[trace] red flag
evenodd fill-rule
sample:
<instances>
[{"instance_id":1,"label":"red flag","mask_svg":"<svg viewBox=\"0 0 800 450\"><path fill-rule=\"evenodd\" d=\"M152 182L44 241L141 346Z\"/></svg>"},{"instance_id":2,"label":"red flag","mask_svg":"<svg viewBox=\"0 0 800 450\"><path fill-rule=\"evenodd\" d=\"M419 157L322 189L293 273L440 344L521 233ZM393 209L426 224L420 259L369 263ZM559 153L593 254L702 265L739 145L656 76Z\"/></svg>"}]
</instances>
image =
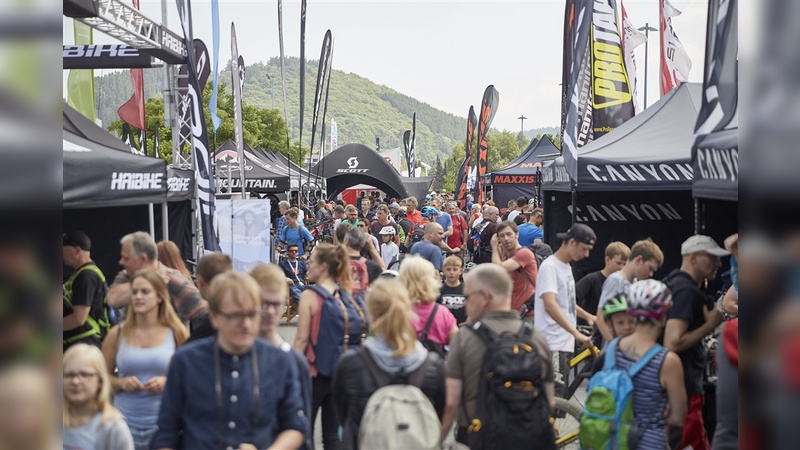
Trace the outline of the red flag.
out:
<instances>
[{"instance_id":1,"label":"red flag","mask_svg":"<svg viewBox=\"0 0 800 450\"><path fill-rule=\"evenodd\" d=\"M133 96L124 104L118 110L118 116L125 122L141 130L146 129L145 114L145 106L143 79L143 69L131 69L130 71L134 92ZM133 5L138 11L140 2L139 0L133 0Z\"/></svg>"},{"instance_id":2,"label":"red flag","mask_svg":"<svg viewBox=\"0 0 800 450\"><path fill-rule=\"evenodd\" d=\"M118 109L118 115L123 121L141 130L145 128L145 118L143 76L143 69L130 69L131 77L134 89L134 94L129 100Z\"/></svg>"}]
</instances>

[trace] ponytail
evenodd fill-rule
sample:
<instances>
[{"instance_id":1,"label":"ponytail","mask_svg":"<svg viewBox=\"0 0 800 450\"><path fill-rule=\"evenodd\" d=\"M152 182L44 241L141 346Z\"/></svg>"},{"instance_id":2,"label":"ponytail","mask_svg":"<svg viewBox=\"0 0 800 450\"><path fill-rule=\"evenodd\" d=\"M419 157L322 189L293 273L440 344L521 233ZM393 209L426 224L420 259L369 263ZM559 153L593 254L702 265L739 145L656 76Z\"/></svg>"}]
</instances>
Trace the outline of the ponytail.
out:
<instances>
[{"instance_id":1,"label":"ponytail","mask_svg":"<svg viewBox=\"0 0 800 450\"><path fill-rule=\"evenodd\" d=\"M334 278L338 279L340 288L347 292L351 292L353 283L351 271L349 254L343 243L337 246L336 253L338 264Z\"/></svg>"},{"instance_id":2,"label":"ponytail","mask_svg":"<svg viewBox=\"0 0 800 450\"><path fill-rule=\"evenodd\" d=\"M375 334L383 335L388 345L394 349L393 357L402 357L411 353L416 345L416 333L411 322L410 301L406 288L397 280L381 278L374 283L366 298L367 306L372 322L372 328Z\"/></svg>"}]
</instances>

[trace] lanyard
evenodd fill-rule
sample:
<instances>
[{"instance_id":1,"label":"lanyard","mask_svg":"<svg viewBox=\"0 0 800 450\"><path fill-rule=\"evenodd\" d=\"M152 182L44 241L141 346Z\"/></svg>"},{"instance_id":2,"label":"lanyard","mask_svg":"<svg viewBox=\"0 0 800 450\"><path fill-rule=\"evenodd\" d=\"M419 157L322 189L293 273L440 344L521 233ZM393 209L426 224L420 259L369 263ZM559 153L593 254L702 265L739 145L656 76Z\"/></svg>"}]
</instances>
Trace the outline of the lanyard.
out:
<instances>
[{"instance_id":1,"label":"lanyard","mask_svg":"<svg viewBox=\"0 0 800 450\"><path fill-rule=\"evenodd\" d=\"M302 283L298 276L299 274L299 261L296 261L294 267L292 267L292 265L291 261L287 260L288 263L295 277L295 279L298 283Z\"/></svg>"}]
</instances>

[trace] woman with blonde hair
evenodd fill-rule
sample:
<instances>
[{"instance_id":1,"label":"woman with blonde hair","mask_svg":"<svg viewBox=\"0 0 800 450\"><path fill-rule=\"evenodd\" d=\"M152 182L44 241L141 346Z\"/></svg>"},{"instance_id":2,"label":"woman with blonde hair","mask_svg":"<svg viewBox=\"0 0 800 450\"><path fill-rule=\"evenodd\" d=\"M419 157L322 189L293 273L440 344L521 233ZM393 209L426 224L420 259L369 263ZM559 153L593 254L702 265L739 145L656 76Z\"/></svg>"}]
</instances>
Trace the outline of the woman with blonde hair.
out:
<instances>
[{"instance_id":1,"label":"woman with blonde hair","mask_svg":"<svg viewBox=\"0 0 800 450\"><path fill-rule=\"evenodd\" d=\"M343 427L342 446L346 449L358 448L359 429L366 405L371 395L380 388L399 377L408 377L402 380L418 387L431 402L440 419L444 410L445 396L445 372L443 360L436 354L428 351L417 341L411 322L410 302L407 290L398 280L382 278L376 281L367 295L367 308L374 336L368 337L360 349L346 351L337 362L332 389L339 424Z\"/></svg>"},{"instance_id":2,"label":"woman with blonde hair","mask_svg":"<svg viewBox=\"0 0 800 450\"><path fill-rule=\"evenodd\" d=\"M307 276L314 284L302 292L298 308L299 318L296 335L293 347L306 356L311 367L312 385L312 400L311 423L314 425L318 409L322 410L322 429L323 445L326 450L339 448L338 426L334 410L331 387L334 366L341 354L349 348L358 347L366 338L368 327L366 312L366 306L361 298L352 295L353 283L351 273L350 257L344 245L319 244L312 254L307 265Z\"/></svg>"},{"instance_id":3,"label":"woman with blonde hair","mask_svg":"<svg viewBox=\"0 0 800 450\"><path fill-rule=\"evenodd\" d=\"M187 278L188 280L193 281L193 276L186 267L178 247L173 241L160 241L157 245L158 260L166 266L177 270Z\"/></svg>"},{"instance_id":4,"label":"woman with blonde hair","mask_svg":"<svg viewBox=\"0 0 800 450\"><path fill-rule=\"evenodd\" d=\"M86 344L76 344L65 352L63 359L63 449L130 449L135 447L128 427L120 412L110 403L110 393L111 387L102 352L97 348Z\"/></svg>"},{"instance_id":5,"label":"woman with blonde hair","mask_svg":"<svg viewBox=\"0 0 800 450\"><path fill-rule=\"evenodd\" d=\"M417 334L428 349L444 356L444 348L451 341L458 331L457 321L448 308L438 304L436 300L440 297L441 281L434 274L438 273L430 262L419 256L414 255L405 257L399 269L399 281L407 288L412 306L412 311L415 315L411 322Z\"/></svg>"},{"instance_id":6,"label":"woman with blonde hair","mask_svg":"<svg viewBox=\"0 0 800 450\"><path fill-rule=\"evenodd\" d=\"M110 380L110 386L115 392L114 404L124 416L131 430L136 450L148 449L152 438L156 432L161 397L166 381L167 370L171 359L177 348L189 339L189 333L173 309L167 287L160 274L153 270L145 269L135 273L131 280L132 294L126 321L112 328L103 344L103 353Z\"/></svg>"}]
</instances>

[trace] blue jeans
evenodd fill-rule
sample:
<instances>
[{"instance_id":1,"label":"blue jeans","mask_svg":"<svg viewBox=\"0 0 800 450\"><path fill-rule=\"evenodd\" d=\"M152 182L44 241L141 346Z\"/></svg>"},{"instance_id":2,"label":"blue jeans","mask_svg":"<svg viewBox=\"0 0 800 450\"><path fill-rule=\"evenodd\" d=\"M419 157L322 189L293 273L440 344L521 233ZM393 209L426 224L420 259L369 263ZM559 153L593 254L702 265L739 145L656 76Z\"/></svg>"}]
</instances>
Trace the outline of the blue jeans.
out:
<instances>
[{"instance_id":1,"label":"blue jeans","mask_svg":"<svg viewBox=\"0 0 800 450\"><path fill-rule=\"evenodd\" d=\"M305 290L305 286L300 286L296 283L294 284L289 286L290 293L290 297L293 303L299 303L299 298L303 290Z\"/></svg>"},{"instance_id":2,"label":"blue jeans","mask_svg":"<svg viewBox=\"0 0 800 450\"><path fill-rule=\"evenodd\" d=\"M130 428L131 434L133 438L134 446L134 450L149 450L151 442L158 429L157 427L153 427L149 429L142 429Z\"/></svg>"}]
</instances>

